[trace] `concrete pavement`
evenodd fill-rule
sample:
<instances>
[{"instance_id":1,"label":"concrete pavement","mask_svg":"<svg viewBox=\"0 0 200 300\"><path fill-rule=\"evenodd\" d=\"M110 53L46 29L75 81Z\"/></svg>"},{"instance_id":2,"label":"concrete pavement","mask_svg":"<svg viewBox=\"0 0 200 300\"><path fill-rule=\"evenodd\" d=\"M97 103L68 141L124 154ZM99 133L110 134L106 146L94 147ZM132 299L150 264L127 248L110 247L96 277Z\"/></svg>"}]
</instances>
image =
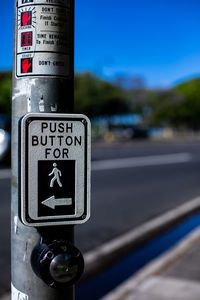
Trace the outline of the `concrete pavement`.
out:
<instances>
[{"instance_id":1,"label":"concrete pavement","mask_svg":"<svg viewBox=\"0 0 200 300\"><path fill-rule=\"evenodd\" d=\"M199 227L189 235L182 241L168 252L155 260L149 264L135 275L103 298L102 300L177 300L200 300L200 227Z\"/></svg>"}]
</instances>

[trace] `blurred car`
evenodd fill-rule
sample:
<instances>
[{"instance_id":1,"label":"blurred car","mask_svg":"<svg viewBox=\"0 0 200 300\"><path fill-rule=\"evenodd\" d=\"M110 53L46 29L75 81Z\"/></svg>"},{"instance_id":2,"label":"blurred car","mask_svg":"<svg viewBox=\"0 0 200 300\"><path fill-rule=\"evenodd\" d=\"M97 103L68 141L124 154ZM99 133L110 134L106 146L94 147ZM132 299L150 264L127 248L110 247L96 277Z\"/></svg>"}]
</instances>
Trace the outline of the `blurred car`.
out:
<instances>
[{"instance_id":1,"label":"blurred car","mask_svg":"<svg viewBox=\"0 0 200 300\"><path fill-rule=\"evenodd\" d=\"M104 139L107 141L120 140L142 139L148 139L150 136L150 132L148 128L146 128L138 126L128 126L121 124L123 125L114 126L110 126L110 130L109 131L105 133Z\"/></svg>"},{"instance_id":2,"label":"blurred car","mask_svg":"<svg viewBox=\"0 0 200 300\"><path fill-rule=\"evenodd\" d=\"M131 128L132 132L132 139L144 139L149 138L149 130L146 128L137 126L134 126Z\"/></svg>"},{"instance_id":3,"label":"blurred car","mask_svg":"<svg viewBox=\"0 0 200 300\"><path fill-rule=\"evenodd\" d=\"M0 114L0 163L4 162L8 163L10 162L11 146L11 119L8 115L2 114Z\"/></svg>"}]
</instances>

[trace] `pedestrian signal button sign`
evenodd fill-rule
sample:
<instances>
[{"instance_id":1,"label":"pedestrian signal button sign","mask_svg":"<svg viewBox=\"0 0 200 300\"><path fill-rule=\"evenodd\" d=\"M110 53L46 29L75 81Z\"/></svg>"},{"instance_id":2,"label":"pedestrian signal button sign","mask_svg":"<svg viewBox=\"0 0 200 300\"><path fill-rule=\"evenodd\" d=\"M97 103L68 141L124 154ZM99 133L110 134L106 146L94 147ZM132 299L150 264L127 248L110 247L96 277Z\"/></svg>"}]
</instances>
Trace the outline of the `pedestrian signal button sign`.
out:
<instances>
[{"instance_id":1,"label":"pedestrian signal button sign","mask_svg":"<svg viewBox=\"0 0 200 300\"><path fill-rule=\"evenodd\" d=\"M88 118L82 115L46 114L29 114L24 117L20 123L21 125L21 179L20 192L21 196L20 203L21 208L20 213L20 218L25 225L34 226L62 225L83 223L89 218L90 212L90 124Z\"/></svg>"},{"instance_id":2,"label":"pedestrian signal button sign","mask_svg":"<svg viewBox=\"0 0 200 300\"><path fill-rule=\"evenodd\" d=\"M71 38L70 32L72 32L71 24L71 20L73 17L73 12L71 6L69 5L69 1L59 0L18 0L16 7L16 77L27 77L52 76L65 78L69 76L70 68L70 61L73 54L70 45L72 39ZM31 68L26 67L31 64L26 62L28 58L32 59Z\"/></svg>"}]
</instances>

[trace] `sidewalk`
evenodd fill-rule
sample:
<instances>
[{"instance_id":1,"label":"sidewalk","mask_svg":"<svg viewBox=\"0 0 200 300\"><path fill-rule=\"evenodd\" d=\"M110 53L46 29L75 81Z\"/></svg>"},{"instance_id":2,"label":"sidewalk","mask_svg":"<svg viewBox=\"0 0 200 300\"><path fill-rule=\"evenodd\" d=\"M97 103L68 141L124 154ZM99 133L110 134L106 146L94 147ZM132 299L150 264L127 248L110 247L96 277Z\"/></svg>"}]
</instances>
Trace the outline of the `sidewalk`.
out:
<instances>
[{"instance_id":1,"label":"sidewalk","mask_svg":"<svg viewBox=\"0 0 200 300\"><path fill-rule=\"evenodd\" d=\"M104 297L102 300L200 300L200 227L199 227L189 235L182 241L169 251L152 262L145 267L134 276L118 287L113 291Z\"/></svg>"},{"instance_id":2,"label":"sidewalk","mask_svg":"<svg viewBox=\"0 0 200 300\"><path fill-rule=\"evenodd\" d=\"M200 226L169 251L158 258L154 260L136 274L103 298L102 300L200 300ZM10 300L10 295L8 294L0 298L2 300Z\"/></svg>"}]
</instances>

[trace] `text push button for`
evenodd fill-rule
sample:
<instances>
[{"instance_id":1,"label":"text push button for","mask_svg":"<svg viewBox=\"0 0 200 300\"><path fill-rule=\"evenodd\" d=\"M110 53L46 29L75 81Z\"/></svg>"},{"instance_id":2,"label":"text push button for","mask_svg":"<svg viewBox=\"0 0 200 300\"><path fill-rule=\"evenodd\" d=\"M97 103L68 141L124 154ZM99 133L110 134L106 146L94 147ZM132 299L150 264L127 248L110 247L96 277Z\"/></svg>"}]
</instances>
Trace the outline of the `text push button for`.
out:
<instances>
[{"instance_id":1,"label":"text push button for","mask_svg":"<svg viewBox=\"0 0 200 300\"><path fill-rule=\"evenodd\" d=\"M91 132L89 119L85 115L53 114L48 114L44 113L40 114L31 113L24 116L20 122L20 153L21 167L20 200L20 219L25 225L32 226L40 226L78 224L87 221L90 215L90 176L91 168L90 164L91 156Z\"/></svg>"}]
</instances>

